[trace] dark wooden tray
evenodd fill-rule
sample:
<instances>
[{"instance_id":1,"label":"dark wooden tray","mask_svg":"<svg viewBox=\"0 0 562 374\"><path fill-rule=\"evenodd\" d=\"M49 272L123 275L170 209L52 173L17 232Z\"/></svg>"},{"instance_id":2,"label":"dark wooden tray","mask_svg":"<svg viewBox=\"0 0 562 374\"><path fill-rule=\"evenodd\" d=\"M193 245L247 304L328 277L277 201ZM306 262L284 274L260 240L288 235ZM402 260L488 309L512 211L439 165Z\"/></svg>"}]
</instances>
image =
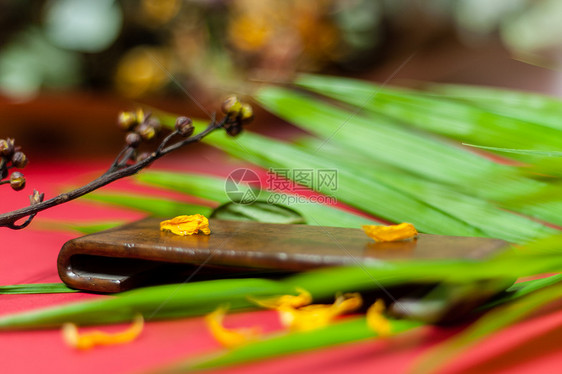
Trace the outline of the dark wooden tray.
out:
<instances>
[{"instance_id":1,"label":"dark wooden tray","mask_svg":"<svg viewBox=\"0 0 562 374\"><path fill-rule=\"evenodd\" d=\"M376 243L359 229L297 225L268 224L251 222L210 220L211 235L178 236L159 230L159 219L149 218L117 228L71 240L63 246L58 259L58 271L63 282L74 288L98 292L120 292L143 284L184 280L195 272L206 277L221 277L254 273L282 273L307 270L325 266L367 264L392 259L415 259L482 258L507 245L503 240L483 238L442 236L420 234L416 240L385 243Z\"/></svg>"}]
</instances>

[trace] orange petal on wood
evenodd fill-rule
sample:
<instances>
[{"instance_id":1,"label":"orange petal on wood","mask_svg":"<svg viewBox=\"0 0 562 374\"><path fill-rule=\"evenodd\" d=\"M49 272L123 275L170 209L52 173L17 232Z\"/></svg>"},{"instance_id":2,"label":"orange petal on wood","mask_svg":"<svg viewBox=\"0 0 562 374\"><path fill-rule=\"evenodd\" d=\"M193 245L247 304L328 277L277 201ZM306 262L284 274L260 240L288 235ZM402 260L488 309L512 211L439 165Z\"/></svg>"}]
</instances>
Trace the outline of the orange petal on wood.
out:
<instances>
[{"instance_id":1,"label":"orange petal on wood","mask_svg":"<svg viewBox=\"0 0 562 374\"><path fill-rule=\"evenodd\" d=\"M186 215L178 216L172 219L163 221L160 224L160 231L169 231L174 234L184 236L196 234L200 232L208 236L211 232L209 228L209 223L207 218L200 214L196 214L194 215Z\"/></svg>"},{"instance_id":2,"label":"orange petal on wood","mask_svg":"<svg viewBox=\"0 0 562 374\"><path fill-rule=\"evenodd\" d=\"M413 225L409 223L401 223L397 225L384 226L376 225L363 225L362 228L367 235L373 239L378 242L388 242L404 240L411 239L418 235L417 231Z\"/></svg>"}]
</instances>

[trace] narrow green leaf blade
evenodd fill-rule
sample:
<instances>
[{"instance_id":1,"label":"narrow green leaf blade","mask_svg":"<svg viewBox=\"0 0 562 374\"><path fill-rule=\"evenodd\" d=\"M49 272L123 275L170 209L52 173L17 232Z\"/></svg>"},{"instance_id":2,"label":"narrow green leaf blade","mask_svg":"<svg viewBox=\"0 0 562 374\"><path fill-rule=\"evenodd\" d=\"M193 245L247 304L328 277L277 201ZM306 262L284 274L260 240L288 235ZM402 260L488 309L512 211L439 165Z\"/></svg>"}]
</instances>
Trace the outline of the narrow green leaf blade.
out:
<instances>
[{"instance_id":1,"label":"narrow green leaf blade","mask_svg":"<svg viewBox=\"0 0 562 374\"><path fill-rule=\"evenodd\" d=\"M285 224L302 224L307 223L301 214L294 210L282 205L269 203L262 201L257 201L249 204L240 204L232 202L224 204L216 208L212 213L210 218L233 220L254 221L259 222Z\"/></svg>"},{"instance_id":2,"label":"narrow green leaf blade","mask_svg":"<svg viewBox=\"0 0 562 374\"><path fill-rule=\"evenodd\" d=\"M168 319L202 315L210 312L222 303L229 302L232 310L252 308L255 306L246 298L250 295L261 296L270 296L282 294L291 294L295 292L294 288L279 282L263 279L225 279L199 282L148 287L126 292L114 297L107 297L95 300L68 304L8 315L0 317L0 330L5 330L39 328L55 328L66 322L73 322L80 325L88 325L114 323L130 321L136 313L142 313L146 319Z\"/></svg>"},{"instance_id":3,"label":"narrow green leaf blade","mask_svg":"<svg viewBox=\"0 0 562 374\"><path fill-rule=\"evenodd\" d=\"M501 89L492 87L448 84L432 84L427 85L431 95L438 95L442 97L468 101L478 106L502 115L520 119L529 122L540 123L541 125L550 127L555 129L562 130L562 124L559 119L562 117L562 103L559 99L535 93Z\"/></svg>"},{"instance_id":4,"label":"narrow green leaf blade","mask_svg":"<svg viewBox=\"0 0 562 374\"><path fill-rule=\"evenodd\" d=\"M160 217L168 217L189 214L198 214L208 215L212 210L210 207L182 202L173 200L142 195L107 192L101 192L97 191L82 197L84 199L107 204L115 205L142 211Z\"/></svg>"},{"instance_id":5,"label":"narrow green leaf blade","mask_svg":"<svg viewBox=\"0 0 562 374\"><path fill-rule=\"evenodd\" d=\"M458 335L452 338L432 349L422 357L412 372L416 374L431 373L442 367L451 361L467 348L472 346L491 334L521 320L526 317L538 308L559 299L562 295L562 284L558 283L554 285L529 294L529 295L505 306L494 309Z\"/></svg>"},{"instance_id":6,"label":"narrow green leaf blade","mask_svg":"<svg viewBox=\"0 0 562 374\"><path fill-rule=\"evenodd\" d=\"M479 309L488 309L496 306L502 304L513 301L526 296L531 293L553 285L562 282L562 274L551 276L545 278L527 281L515 284L506 290L506 294L499 298L491 301L482 306L483 307Z\"/></svg>"},{"instance_id":7,"label":"narrow green leaf blade","mask_svg":"<svg viewBox=\"0 0 562 374\"><path fill-rule=\"evenodd\" d=\"M476 148L492 151L498 152L519 154L536 156L551 157L562 157L562 152L556 151L527 150L519 149L502 148L498 147L493 147L463 143L463 145Z\"/></svg>"},{"instance_id":8,"label":"narrow green leaf blade","mask_svg":"<svg viewBox=\"0 0 562 374\"><path fill-rule=\"evenodd\" d=\"M69 293L80 292L74 289L68 288L65 284L61 283L45 283L41 284L30 284L8 285L0 286L0 294L40 294L63 293Z\"/></svg>"},{"instance_id":9,"label":"narrow green leaf blade","mask_svg":"<svg viewBox=\"0 0 562 374\"><path fill-rule=\"evenodd\" d=\"M531 149L562 149L562 138L559 130L543 125L501 115L461 102L419 94L414 91L380 86L367 82L344 78L308 75L302 75L295 82L300 86L337 99L375 113L386 115L418 128L474 144L484 144L496 147Z\"/></svg>"},{"instance_id":10,"label":"narrow green leaf blade","mask_svg":"<svg viewBox=\"0 0 562 374\"><path fill-rule=\"evenodd\" d=\"M325 328L307 332L290 333L279 335L221 353L197 360L189 360L164 370L164 372L174 372L197 369L208 369L234 365L300 352L378 337L368 328L365 317L359 317L336 323ZM420 323L404 320L390 320L392 332L396 334L404 332L420 326Z\"/></svg>"}]
</instances>

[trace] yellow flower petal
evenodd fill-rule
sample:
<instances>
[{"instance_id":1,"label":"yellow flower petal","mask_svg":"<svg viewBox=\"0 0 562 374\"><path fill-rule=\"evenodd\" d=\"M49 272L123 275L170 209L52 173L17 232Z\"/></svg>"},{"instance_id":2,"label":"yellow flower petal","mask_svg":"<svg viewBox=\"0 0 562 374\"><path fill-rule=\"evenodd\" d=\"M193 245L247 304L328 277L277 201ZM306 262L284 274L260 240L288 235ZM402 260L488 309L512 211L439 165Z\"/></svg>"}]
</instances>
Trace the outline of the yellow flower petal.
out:
<instances>
[{"instance_id":1,"label":"yellow flower petal","mask_svg":"<svg viewBox=\"0 0 562 374\"><path fill-rule=\"evenodd\" d=\"M343 314L351 312L361 307L363 301L361 295L358 293L348 293L336 296L336 299L332 307L338 311L338 314Z\"/></svg>"},{"instance_id":2,"label":"yellow flower petal","mask_svg":"<svg viewBox=\"0 0 562 374\"><path fill-rule=\"evenodd\" d=\"M258 305L268 309L277 309L283 306L287 306L295 308L302 307L308 305L312 302L312 298L311 294L307 291L301 288L296 287L296 291L299 292L299 295L285 295L268 298L261 299L249 298L250 300Z\"/></svg>"},{"instance_id":3,"label":"yellow flower petal","mask_svg":"<svg viewBox=\"0 0 562 374\"><path fill-rule=\"evenodd\" d=\"M262 335L261 329L259 327L232 329L228 329L223 326L223 320L228 308L225 306L221 306L205 317L205 321L213 337L222 345L227 348L235 348L260 339Z\"/></svg>"},{"instance_id":4,"label":"yellow flower petal","mask_svg":"<svg viewBox=\"0 0 562 374\"><path fill-rule=\"evenodd\" d=\"M384 301L379 299L369 308L366 315L367 323L368 327L375 332L381 337L388 337L391 333L391 326L389 321L384 317L383 312L385 308Z\"/></svg>"},{"instance_id":5,"label":"yellow flower petal","mask_svg":"<svg viewBox=\"0 0 562 374\"><path fill-rule=\"evenodd\" d=\"M362 298L358 293L338 295L333 305L328 305L316 304L305 306L300 308L296 308L289 305L283 305L278 308L281 323L292 331L308 331L324 327L328 325L337 317L343 314L351 312L359 308L362 303Z\"/></svg>"},{"instance_id":6,"label":"yellow flower petal","mask_svg":"<svg viewBox=\"0 0 562 374\"><path fill-rule=\"evenodd\" d=\"M69 345L78 349L85 350L89 349L97 345L110 345L127 343L133 341L142 332L144 325L143 315L139 314L135 316L133 324L125 331L117 333L108 333L100 331L94 331L87 333L80 334L76 325L72 323L66 323L62 326L63 340Z\"/></svg>"},{"instance_id":7,"label":"yellow flower petal","mask_svg":"<svg viewBox=\"0 0 562 374\"><path fill-rule=\"evenodd\" d=\"M362 228L367 235L373 239L378 242L387 242L404 240L409 239L416 237L418 233L414 226L409 223L401 223L397 225L384 226L374 225L363 225Z\"/></svg>"},{"instance_id":8,"label":"yellow flower petal","mask_svg":"<svg viewBox=\"0 0 562 374\"><path fill-rule=\"evenodd\" d=\"M160 224L160 231L169 231L174 234L184 236L197 234L200 230L204 235L209 235L211 232L209 228L209 223L207 218L200 214L193 215L185 215L179 216L169 220L162 221Z\"/></svg>"}]
</instances>

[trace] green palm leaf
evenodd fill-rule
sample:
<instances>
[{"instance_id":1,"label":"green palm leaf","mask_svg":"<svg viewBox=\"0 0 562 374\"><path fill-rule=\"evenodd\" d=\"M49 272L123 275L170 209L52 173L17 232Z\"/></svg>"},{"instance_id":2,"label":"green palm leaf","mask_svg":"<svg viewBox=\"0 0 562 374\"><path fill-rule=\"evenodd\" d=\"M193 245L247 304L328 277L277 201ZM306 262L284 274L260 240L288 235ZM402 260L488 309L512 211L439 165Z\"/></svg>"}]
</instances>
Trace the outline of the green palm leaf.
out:
<instances>
[{"instance_id":1,"label":"green palm leaf","mask_svg":"<svg viewBox=\"0 0 562 374\"><path fill-rule=\"evenodd\" d=\"M398 146L394 149L382 148L389 162L398 167L405 168L423 178L429 178L455 185L456 189L483 199L495 201L503 207L540 219L562 225L562 189L556 191L552 194L548 204L536 202L525 205L510 205L510 201L535 193L547 187L546 183L522 177L519 170L479 158L466 150L461 150L454 153L446 148L438 148L427 133L409 134L417 137L417 143L427 143L431 148L440 149L439 156L435 156L431 153L417 152L411 154L410 150L418 149L412 144L403 144L399 139L387 142ZM347 112L336 109L318 100L309 99L292 91L275 88L267 88L257 93L258 100L275 113L320 136L329 138L343 143L350 148L364 152L376 159L378 143L368 144L366 140L377 139L376 131L390 121L380 116L383 114L392 117L392 113L377 108L381 93L381 88L370 83L346 79L312 76L304 76L296 82L306 88L312 89L350 104L364 106L367 113L365 117L353 114L358 110ZM560 133L556 134L544 133L544 126L524 122L512 123L509 131L498 127L496 133L486 135L487 142L483 140L478 143L488 145L498 138L503 140L507 137L501 134L513 134L519 138L530 137L527 133L531 132L544 149L551 142L550 137L562 138ZM395 116L399 121L390 122L397 130L406 125L417 126L416 122L433 123L446 120L446 115L427 103L419 103L423 108L413 109L399 99L391 101L394 105L411 112L412 119ZM485 121L479 122L461 112L454 121L463 121L463 126L469 126L468 135L460 137L464 142L471 138L469 134L485 132L495 126ZM305 106L306 116L300 117L300 109L293 113L287 109L296 106ZM451 134L427 127L426 130L453 137ZM463 165L462 159L470 160L475 166L469 168ZM451 104L443 99L431 99L437 101L438 105L445 106ZM418 95L395 90L391 92L396 95ZM425 118L421 113L419 118L413 114L430 111ZM356 141L345 141L344 136L357 138ZM345 130L334 132L340 124ZM352 134L367 134L364 139ZM318 121L309 121L318 113ZM338 118L332 124L328 118ZM426 162L424 154L429 155L430 160ZM361 127L354 127L355 122L361 123ZM447 125L455 129L456 124L451 123ZM408 134L408 130L401 128L403 133ZM555 145L551 145L551 150L557 149ZM451 173L450 169L461 171ZM464 105L453 102L451 105ZM368 127L372 133L365 132ZM397 133L395 137L403 137ZM433 167L431 161L436 163Z\"/></svg>"},{"instance_id":2,"label":"green palm leaf","mask_svg":"<svg viewBox=\"0 0 562 374\"><path fill-rule=\"evenodd\" d=\"M209 144L216 146L237 157L264 167L272 167L292 169L338 169L338 187L336 191L326 188L319 188L319 192L334 196L341 201L358 208L368 213L393 221L400 222L409 221L413 223L423 232L471 236L479 236L484 235L481 231L439 210L424 202L403 193L385 184L349 170L345 170L317 155L306 152L288 144L269 138L247 132L239 137L236 143L231 141L222 134L214 134L206 139Z\"/></svg>"},{"instance_id":3,"label":"green palm leaf","mask_svg":"<svg viewBox=\"0 0 562 374\"><path fill-rule=\"evenodd\" d=\"M445 183L459 184L466 183L500 174L515 174L512 170L459 147L423 133L418 133L382 116L357 114L356 111L341 109L324 101L287 89L276 87L265 87L255 95L260 104L276 115L323 139L317 150L321 150L325 142L336 142L355 152L359 151L377 162L391 165L425 179L430 179Z\"/></svg>"},{"instance_id":4,"label":"green palm leaf","mask_svg":"<svg viewBox=\"0 0 562 374\"><path fill-rule=\"evenodd\" d=\"M562 139L559 131L541 123L532 123L521 119L504 116L461 102L423 95L411 90L397 89L383 87L367 82L335 77L326 77L310 75L303 75L295 82L300 86L340 100L380 115L385 115L415 127L431 132L474 144L480 144L499 147L530 149L562 149Z\"/></svg>"},{"instance_id":5,"label":"green palm leaf","mask_svg":"<svg viewBox=\"0 0 562 374\"><path fill-rule=\"evenodd\" d=\"M562 102L558 99L534 93L526 92L522 92L488 87L450 84L429 84L427 87L432 95L438 95L443 98L450 98L467 101L487 110L506 116L550 127L558 130L562 130L562 123L559 121L562 116Z\"/></svg>"},{"instance_id":6,"label":"green palm leaf","mask_svg":"<svg viewBox=\"0 0 562 374\"><path fill-rule=\"evenodd\" d=\"M354 169L348 164L332 160L330 155L323 155L318 152L308 151L268 138L256 134L246 133L234 143L223 137L213 136L210 142L233 155L253 162L263 167L274 166L284 168L338 168L339 185L337 191L319 191L333 194L340 200L374 215L394 221L411 221L421 230L429 233L472 236L492 236L518 242L527 240L553 233L553 230L529 219L504 211L482 200L463 195L449 188L403 175L378 172L369 173L359 169ZM361 191L370 191L367 195Z\"/></svg>"},{"instance_id":7,"label":"green palm leaf","mask_svg":"<svg viewBox=\"0 0 562 374\"><path fill-rule=\"evenodd\" d=\"M388 167L375 165L367 159L345 159L342 155L351 151L333 145L328 152L317 151L317 144L321 142L318 140L314 142L301 143L301 149L322 155L324 159L329 160L340 167L370 176L373 180L379 180L402 192L407 193L450 214L459 218L477 228L489 236L503 238L510 241L517 242L527 241L534 238L552 234L556 231L522 216L513 214L503 209L497 204L465 194L450 186L429 181ZM517 204L520 200L514 198L510 203L510 207L523 207L522 211L527 208L528 204ZM549 200L537 201L537 204L546 204L553 195L549 193Z\"/></svg>"}]
</instances>

